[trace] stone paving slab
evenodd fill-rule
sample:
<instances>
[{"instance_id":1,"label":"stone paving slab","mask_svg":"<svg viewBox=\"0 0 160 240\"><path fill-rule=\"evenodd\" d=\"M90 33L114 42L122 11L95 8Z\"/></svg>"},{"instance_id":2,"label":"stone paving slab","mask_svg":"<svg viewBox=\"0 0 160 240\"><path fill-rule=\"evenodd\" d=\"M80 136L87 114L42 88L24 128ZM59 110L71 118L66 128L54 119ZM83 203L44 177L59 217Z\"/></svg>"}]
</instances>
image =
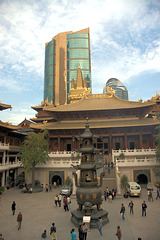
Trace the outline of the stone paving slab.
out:
<instances>
[{"instance_id":1,"label":"stone paving slab","mask_svg":"<svg viewBox=\"0 0 160 240\"><path fill-rule=\"evenodd\" d=\"M65 212L63 207L56 207L54 203L54 195L60 192L60 188L56 189L48 193L44 192L29 194L24 194L17 188L13 188L6 191L1 195L0 208L0 233L2 233L5 240L36 240L41 239L41 234L45 228L47 231L47 239L51 239L49 232L52 222L56 222L57 232L57 240L70 240L70 230L74 227L77 234L78 232L77 228L71 222L71 212ZM101 239L116 240L117 238L115 235L117 225L120 225L122 232L122 240L137 240L139 236L144 240L160 240L160 199L150 202L147 201L147 193L146 189L142 189L142 198L127 198L129 199L117 198L111 203L103 201L102 208L109 212L109 223L103 226L102 232L104 233ZM97 229L92 229L88 233L87 240L97 240L101 238ZM17 226L16 218L19 211L21 211L23 216L22 229L18 231ZM146 200L147 205L148 205L146 218L141 216L141 205L143 200ZM126 208L126 219L124 222L121 218L120 211L121 203L123 202ZM130 199L132 199L134 203L134 215L130 217L128 205ZM75 197L72 197L70 210L76 209L77 205ZM16 213L13 217L11 209L11 205L14 200L16 203ZM156 194L154 193L154 199Z\"/></svg>"}]
</instances>

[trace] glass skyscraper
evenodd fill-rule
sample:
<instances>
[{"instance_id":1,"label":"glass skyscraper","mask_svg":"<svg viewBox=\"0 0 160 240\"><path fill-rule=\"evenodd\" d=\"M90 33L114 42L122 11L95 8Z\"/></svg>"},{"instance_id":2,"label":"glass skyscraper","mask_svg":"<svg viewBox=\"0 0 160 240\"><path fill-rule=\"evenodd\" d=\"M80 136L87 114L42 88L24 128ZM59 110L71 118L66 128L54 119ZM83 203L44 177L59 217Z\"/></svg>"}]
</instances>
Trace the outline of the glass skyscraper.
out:
<instances>
[{"instance_id":1,"label":"glass skyscraper","mask_svg":"<svg viewBox=\"0 0 160 240\"><path fill-rule=\"evenodd\" d=\"M108 86L113 88L112 89L116 90L116 91L115 95L119 98L125 100L129 100L129 97L128 90L122 83L122 82L115 78L112 78L108 80L105 85L103 91L103 93L106 93L107 91L106 87Z\"/></svg>"},{"instance_id":2,"label":"glass skyscraper","mask_svg":"<svg viewBox=\"0 0 160 240\"><path fill-rule=\"evenodd\" d=\"M91 74L90 41L89 28L75 32L67 32L61 33L55 36L50 42L46 43L45 48L45 62L44 85L44 100L48 99L49 102L53 101L53 104L58 105L64 104L68 103L68 96L70 92L73 77L76 82L78 68L80 67L82 71L82 76L86 78L88 87L92 88L91 83Z\"/></svg>"}]
</instances>

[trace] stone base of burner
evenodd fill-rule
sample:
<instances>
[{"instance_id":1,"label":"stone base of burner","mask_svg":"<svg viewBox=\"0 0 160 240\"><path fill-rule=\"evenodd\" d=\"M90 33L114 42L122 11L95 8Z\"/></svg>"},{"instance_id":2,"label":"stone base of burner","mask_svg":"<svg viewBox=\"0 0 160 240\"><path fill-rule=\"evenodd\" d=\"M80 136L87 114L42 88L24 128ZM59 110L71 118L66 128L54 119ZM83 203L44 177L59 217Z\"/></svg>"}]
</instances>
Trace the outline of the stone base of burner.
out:
<instances>
[{"instance_id":1,"label":"stone base of burner","mask_svg":"<svg viewBox=\"0 0 160 240\"><path fill-rule=\"evenodd\" d=\"M104 210L100 210L99 212L96 208L94 209L93 207L90 217L91 217L90 228L98 228L99 218L100 216L102 219L102 225L104 225L108 223L109 221L108 216L108 212ZM71 219L71 221L78 229L80 224L81 225L83 222L83 217L85 216L85 212L83 209L82 211L78 210L74 210L70 213L72 214Z\"/></svg>"}]
</instances>

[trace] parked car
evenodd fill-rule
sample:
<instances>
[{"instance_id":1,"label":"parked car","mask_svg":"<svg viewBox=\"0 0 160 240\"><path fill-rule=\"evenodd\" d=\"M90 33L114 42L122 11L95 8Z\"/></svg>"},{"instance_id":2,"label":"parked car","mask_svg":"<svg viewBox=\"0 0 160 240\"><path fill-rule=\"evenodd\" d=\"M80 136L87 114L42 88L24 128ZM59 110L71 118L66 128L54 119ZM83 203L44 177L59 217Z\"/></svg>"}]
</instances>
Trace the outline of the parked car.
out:
<instances>
[{"instance_id":1,"label":"parked car","mask_svg":"<svg viewBox=\"0 0 160 240\"><path fill-rule=\"evenodd\" d=\"M72 193L72 187L70 186L66 186L66 185L62 187L61 192L62 195L71 195Z\"/></svg>"},{"instance_id":2,"label":"parked car","mask_svg":"<svg viewBox=\"0 0 160 240\"><path fill-rule=\"evenodd\" d=\"M140 198L141 194L141 186L135 182L129 182L129 186L128 191L129 196L139 196Z\"/></svg>"}]
</instances>

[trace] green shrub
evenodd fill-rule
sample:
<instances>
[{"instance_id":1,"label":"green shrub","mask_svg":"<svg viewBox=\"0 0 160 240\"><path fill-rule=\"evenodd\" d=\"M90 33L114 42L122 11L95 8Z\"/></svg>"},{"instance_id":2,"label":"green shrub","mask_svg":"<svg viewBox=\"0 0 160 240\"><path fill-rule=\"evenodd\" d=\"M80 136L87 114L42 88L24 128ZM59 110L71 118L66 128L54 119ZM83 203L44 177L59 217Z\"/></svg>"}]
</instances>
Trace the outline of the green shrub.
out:
<instances>
[{"instance_id":1,"label":"green shrub","mask_svg":"<svg viewBox=\"0 0 160 240\"><path fill-rule=\"evenodd\" d=\"M4 192L5 188L4 186L0 186L0 192Z\"/></svg>"}]
</instances>

